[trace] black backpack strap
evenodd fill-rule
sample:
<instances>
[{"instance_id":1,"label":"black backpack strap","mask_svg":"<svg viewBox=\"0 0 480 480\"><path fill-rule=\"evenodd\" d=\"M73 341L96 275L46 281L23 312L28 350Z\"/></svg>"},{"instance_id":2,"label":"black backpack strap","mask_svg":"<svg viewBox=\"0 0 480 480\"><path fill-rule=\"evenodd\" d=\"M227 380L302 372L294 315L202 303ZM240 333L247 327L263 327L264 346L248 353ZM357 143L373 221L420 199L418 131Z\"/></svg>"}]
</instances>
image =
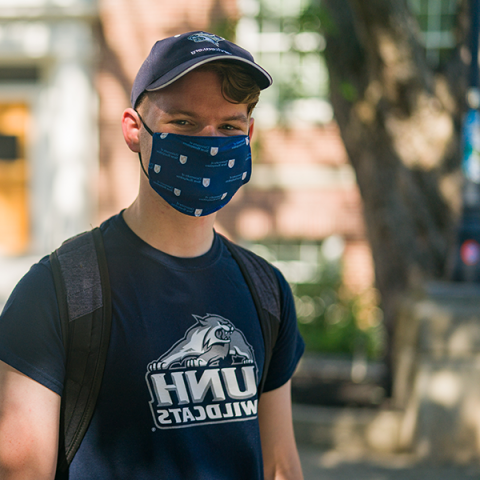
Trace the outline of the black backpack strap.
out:
<instances>
[{"instance_id":1,"label":"black backpack strap","mask_svg":"<svg viewBox=\"0 0 480 480\"><path fill-rule=\"evenodd\" d=\"M64 242L61 247L51 254L50 258L61 320L66 356L66 371L61 406L59 451L58 458L56 480L68 479L68 468L83 439L93 415L102 380L109 343L111 327L111 297L107 263L101 231L96 228Z\"/></svg>"},{"instance_id":2,"label":"black backpack strap","mask_svg":"<svg viewBox=\"0 0 480 480\"><path fill-rule=\"evenodd\" d=\"M237 245L220 235L224 243L237 263L248 286L254 302L260 322L265 346L265 359L263 371L259 386L258 394L259 398L263 391L273 351L277 338L279 330L281 318L281 295L278 280L272 266L265 260L252 252Z\"/></svg>"}]
</instances>

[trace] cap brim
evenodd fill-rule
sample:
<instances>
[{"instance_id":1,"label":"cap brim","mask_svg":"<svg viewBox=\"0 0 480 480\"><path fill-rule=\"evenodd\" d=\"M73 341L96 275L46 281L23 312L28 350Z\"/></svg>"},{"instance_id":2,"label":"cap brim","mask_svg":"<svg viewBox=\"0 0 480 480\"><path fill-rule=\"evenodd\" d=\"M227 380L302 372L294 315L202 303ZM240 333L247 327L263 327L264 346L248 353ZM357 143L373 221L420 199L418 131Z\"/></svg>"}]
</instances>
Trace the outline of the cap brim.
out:
<instances>
[{"instance_id":1,"label":"cap brim","mask_svg":"<svg viewBox=\"0 0 480 480\"><path fill-rule=\"evenodd\" d=\"M261 90L265 89L271 85L273 81L271 76L261 67L255 63L241 57L232 55L216 55L212 56L193 59L180 65L173 69L165 75L159 78L145 89L147 91L155 91L166 87L193 70L207 63L222 60L240 64L246 68L255 80Z\"/></svg>"}]
</instances>

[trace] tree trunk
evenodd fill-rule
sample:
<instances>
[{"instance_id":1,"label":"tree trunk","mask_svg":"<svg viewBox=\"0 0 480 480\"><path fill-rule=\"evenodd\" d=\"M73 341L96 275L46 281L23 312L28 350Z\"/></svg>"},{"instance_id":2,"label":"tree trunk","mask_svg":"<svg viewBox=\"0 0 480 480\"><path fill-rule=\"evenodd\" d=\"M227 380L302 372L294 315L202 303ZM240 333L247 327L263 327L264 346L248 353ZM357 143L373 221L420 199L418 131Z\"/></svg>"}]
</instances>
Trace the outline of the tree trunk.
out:
<instances>
[{"instance_id":1,"label":"tree trunk","mask_svg":"<svg viewBox=\"0 0 480 480\"><path fill-rule=\"evenodd\" d=\"M328 20L324 26L327 43L325 55L330 75L330 95L335 114L348 155L355 170L364 205L365 220L374 258L377 287L381 295L387 332L392 333L399 300L407 289L426 280L443 277L457 217L460 210L461 184L459 136L466 80L468 70L460 55L463 50L458 48L452 60L456 74L434 72L427 64L424 51L420 44L418 26L405 0L321 0Z\"/></svg>"}]
</instances>

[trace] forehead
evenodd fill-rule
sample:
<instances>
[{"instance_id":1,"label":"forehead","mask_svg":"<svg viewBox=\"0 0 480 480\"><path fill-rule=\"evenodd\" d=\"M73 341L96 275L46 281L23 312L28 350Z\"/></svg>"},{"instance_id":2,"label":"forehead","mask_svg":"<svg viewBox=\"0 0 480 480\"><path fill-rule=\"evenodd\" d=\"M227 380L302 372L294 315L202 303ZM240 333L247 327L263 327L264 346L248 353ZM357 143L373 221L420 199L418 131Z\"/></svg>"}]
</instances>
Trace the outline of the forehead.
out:
<instances>
[{"instance_id":1,"label":"forehead","mask_svg":"<svg viewBox=\"0 0 480 480\"><path fill-rule=\"evenodd\" d=\"M148 92L146 105L149 105L148 110L159 110L167 112L173 109L186 109L194 111L201 111L216 110L236 112L241 111L247 111L247 104L237 104L226 99L222 92L222 86L220 77L216 72L208 70L199 69L188 73L169 86L154 92Z\"/></svg>"}]
</instances>

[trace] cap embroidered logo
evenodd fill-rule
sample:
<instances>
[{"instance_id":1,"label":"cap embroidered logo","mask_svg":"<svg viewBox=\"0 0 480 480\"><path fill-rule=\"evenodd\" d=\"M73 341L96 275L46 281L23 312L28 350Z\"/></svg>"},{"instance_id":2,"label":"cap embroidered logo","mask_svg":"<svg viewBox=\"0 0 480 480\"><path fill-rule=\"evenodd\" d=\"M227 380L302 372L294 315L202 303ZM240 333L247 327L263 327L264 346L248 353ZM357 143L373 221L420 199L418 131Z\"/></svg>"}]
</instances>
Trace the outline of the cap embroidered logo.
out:
<instances>
[{"instance_id":1,"label":"cap embroidered logo","mask_svg":"<svg viewBox=\"0 0 480 480\"><path fill-rule=\"evenodd\" d=\"M203 32L201 33L197 33L190 36L187 38L190 40L197 43L202 42L208 42L213 44L218 47L220 41L224 41L225 40L221 37L211 34Z\"/></svg>"}]
</instances>

